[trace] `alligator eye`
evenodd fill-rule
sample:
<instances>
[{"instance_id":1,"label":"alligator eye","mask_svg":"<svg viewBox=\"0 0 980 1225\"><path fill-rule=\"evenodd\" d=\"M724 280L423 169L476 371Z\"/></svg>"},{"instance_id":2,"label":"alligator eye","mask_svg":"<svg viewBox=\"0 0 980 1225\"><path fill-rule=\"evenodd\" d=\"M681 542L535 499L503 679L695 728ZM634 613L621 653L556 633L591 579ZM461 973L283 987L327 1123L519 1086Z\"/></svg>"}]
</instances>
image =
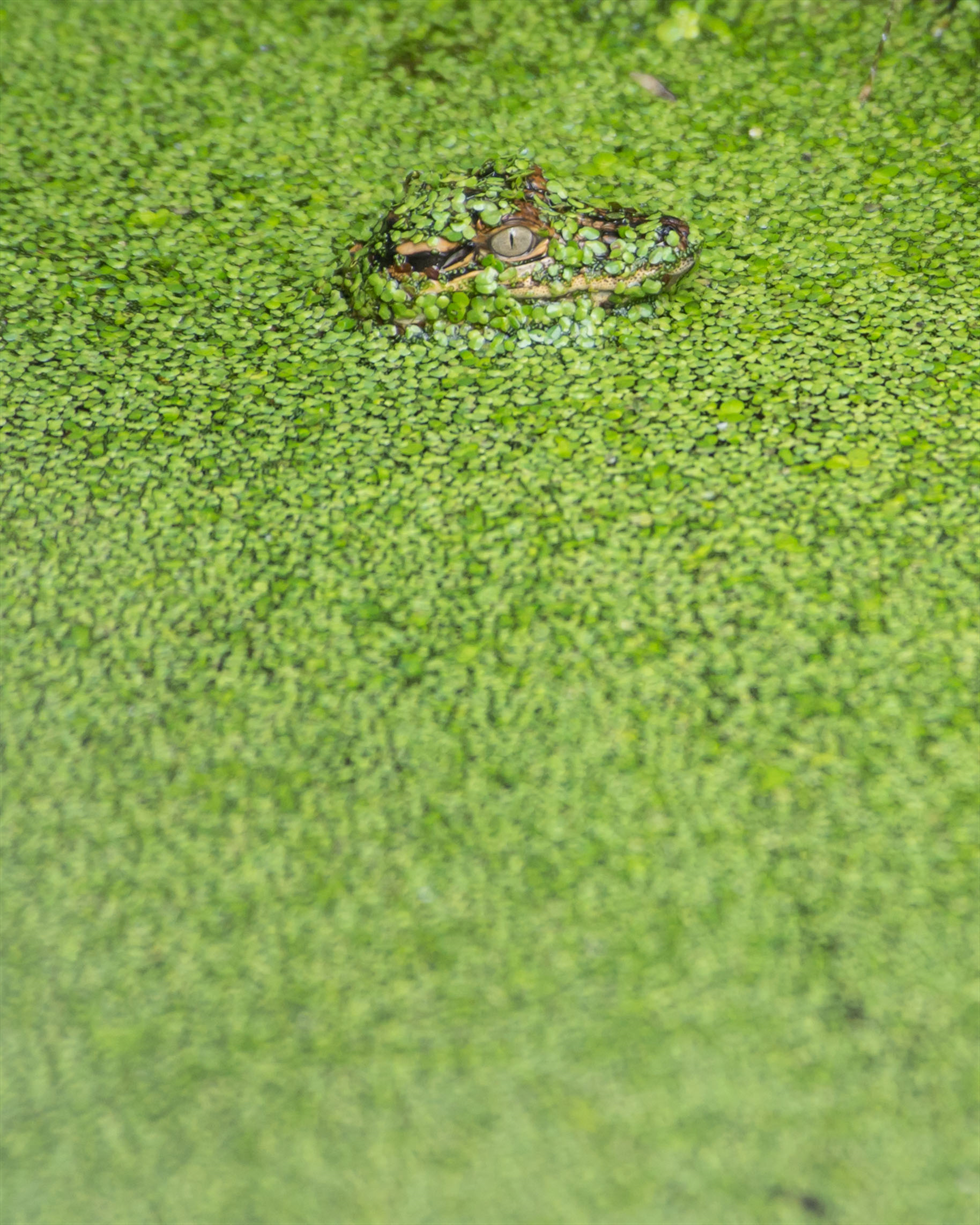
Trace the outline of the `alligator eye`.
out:
<instances>
[{"instance_id":1,"label":"alligator eye","mask_svg":"<svg viewBox=\"0 0 980 1225\"><path fill-rule=\"evenodd\" d=\"M518 225L513 225L499 231L490 237L490 247L493 253L503 258L515 258L527 254L537 242L537 236L529 228Z\"/></svg>"}]
</instances>

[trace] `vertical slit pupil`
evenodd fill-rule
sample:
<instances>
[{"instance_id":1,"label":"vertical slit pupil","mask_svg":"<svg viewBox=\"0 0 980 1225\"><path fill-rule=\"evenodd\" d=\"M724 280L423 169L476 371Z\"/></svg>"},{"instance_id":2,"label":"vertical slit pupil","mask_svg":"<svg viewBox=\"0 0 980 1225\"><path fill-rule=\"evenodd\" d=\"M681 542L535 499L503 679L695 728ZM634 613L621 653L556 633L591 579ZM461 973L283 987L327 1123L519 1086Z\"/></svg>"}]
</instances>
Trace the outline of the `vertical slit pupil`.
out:
<instances>
[{"instance_id":1,"label":"vertical slit pupil","mask_svg":"<svg viewBox=\"0 0 980 1225\"><path fill-rule=\"evenodd\" d=\"M534 234L524 226L513 226L493 236L491 240L491 247L494 252L502 256L513 257L525 254L534 244Z\"/></svg>"}]
</instances>

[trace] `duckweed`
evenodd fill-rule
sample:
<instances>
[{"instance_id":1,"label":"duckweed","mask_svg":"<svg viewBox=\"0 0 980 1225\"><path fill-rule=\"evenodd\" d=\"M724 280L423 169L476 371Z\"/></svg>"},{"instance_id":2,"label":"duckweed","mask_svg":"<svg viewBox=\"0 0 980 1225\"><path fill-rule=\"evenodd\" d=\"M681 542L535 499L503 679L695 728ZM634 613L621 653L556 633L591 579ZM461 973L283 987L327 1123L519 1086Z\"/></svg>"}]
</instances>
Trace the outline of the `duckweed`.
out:
<instances>
[{"instance_id":1,"label":"duckweed","mask_svg":"<svg viewBox=\"0 0 980 1225\"><path fill-rule=\"evenodd\" d=\"M978 150L973 120L976 2L963 0L940 38L925 5L905 5L866 106L857 103L885 5L542 3L161 4L40 2L3 11L2 358L4 677L4 1221L448 1221L957 1221L976 1214L976 609ZM476 294L441 294L399 341L331 296L339 262L412 170L435 180L521 150L570 196L683 216L705 235L701 268L671 296L640 286L613 318L574 302L514 306L489 267ZM675 103L630 76L656 77Z\"/></svg>"}]
</instances>

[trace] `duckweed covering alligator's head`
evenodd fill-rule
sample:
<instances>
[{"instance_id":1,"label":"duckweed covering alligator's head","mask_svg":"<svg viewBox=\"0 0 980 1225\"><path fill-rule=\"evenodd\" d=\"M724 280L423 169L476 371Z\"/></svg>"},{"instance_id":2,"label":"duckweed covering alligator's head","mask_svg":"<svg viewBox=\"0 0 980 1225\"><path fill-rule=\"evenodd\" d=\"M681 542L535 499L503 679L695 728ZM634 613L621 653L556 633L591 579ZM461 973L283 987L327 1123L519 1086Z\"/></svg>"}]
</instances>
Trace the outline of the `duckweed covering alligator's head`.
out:
<instances>
[{"instance_id":1,"label":"duckweed covering alligator's head","mask_svg":"<svg viewBox=\"0 0 980 1225\"><path fill-rule=\"evenodd\" d=\"M529 324L562 324L591 330L612 309L639 316L649 313L651 298L673 287L697 265L701 238L688 223L670 215L653 215L616 204L601 208L573 199L561 185L547 181L538 166L528 161L513 161L503 166L488 161L478 172L449 175L433 186L412 175L406 180L404 198L383 216L365 243L356 244L341 277L341 287L355 317L405 327L426 326L441 332L463 323L506 331Z\"/></svg>"}]
</instances>

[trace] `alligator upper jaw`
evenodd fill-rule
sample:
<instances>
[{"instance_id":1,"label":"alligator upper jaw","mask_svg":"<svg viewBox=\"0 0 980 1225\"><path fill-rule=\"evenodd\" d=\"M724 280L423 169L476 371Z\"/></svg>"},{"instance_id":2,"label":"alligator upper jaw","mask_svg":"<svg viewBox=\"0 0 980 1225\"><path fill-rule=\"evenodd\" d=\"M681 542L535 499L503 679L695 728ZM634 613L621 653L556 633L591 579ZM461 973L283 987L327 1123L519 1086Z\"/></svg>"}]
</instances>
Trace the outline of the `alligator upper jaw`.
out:
<instances>
[{"instance_id":1,"label":"alligator upper jaw","mask_svg":"<svg viewBox=\"0 0 980 1225\"><path fill-rule=\"evenodd\" d=\"M568 282L540 282L527 275L523 280L499 285L512 297L523 300L557 300L588 295L595 305L603 305L613 298L618 287L624 289L640 285L647 280L659 281L665 290L670 290L692 271L697 263L697 255L691 254L674 266L658 265L645 266L625 276L589 276L581 273ZM419 290L417 296L455 293L461 285L475 278L485 270L478 268L457 276L448 282L431 281ZM549 258L534 266L539 267L550 265L554 262Z\"/></svg>"}]
</instances>

